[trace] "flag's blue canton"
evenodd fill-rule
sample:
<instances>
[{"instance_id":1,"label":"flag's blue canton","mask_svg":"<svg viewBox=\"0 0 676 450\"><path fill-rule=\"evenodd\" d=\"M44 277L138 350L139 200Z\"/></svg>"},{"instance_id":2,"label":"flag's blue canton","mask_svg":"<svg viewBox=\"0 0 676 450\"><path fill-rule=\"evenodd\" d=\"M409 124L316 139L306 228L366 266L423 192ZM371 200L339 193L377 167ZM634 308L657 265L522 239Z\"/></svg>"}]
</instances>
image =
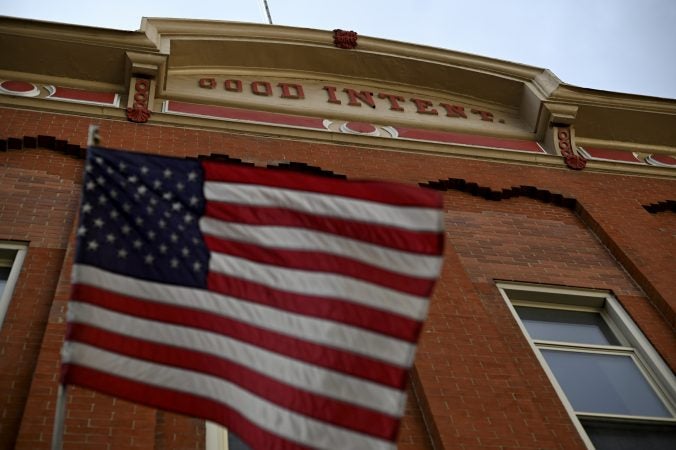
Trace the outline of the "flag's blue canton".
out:
<instances>
[{"instance_id":1,"label":"flag's blue canton","mask_svg":"<svg viewBox=\"0 0 676 450\"><path fill-rule=\"evenodd\" d=\"M86 164L78 236L77 262L96 266L117 273L149 280L204 288L208 266L208 254L199 227L199 221L204 205L202 168L198 162L146 155L119 152L89 148Z\"/></svg>"}]
</instances>

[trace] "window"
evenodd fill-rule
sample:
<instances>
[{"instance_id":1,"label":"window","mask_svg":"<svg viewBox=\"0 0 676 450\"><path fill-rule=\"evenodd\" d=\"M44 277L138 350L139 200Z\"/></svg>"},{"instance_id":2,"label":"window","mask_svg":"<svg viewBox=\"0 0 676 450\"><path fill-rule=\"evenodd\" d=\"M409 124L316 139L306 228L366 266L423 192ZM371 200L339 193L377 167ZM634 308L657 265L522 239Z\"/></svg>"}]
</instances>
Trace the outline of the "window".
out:
<instances>
[{"instance_id":1,"label":"window","mask_svg":"<svg viewBox=\"0 0 676 450\"><path fill-rule=\"evenodd\" d=\"M250 450L248 446L232 433L229 433L227 429L217 424L210 422L206 422L206 450Z\"/></svg>"},{"instance_id":2,"label":"window","mask_svg":"<svg viewBox=\"0 0 676 450\"><path fill-rule=\"evenodd\" d=\"M0 241L0 328L2 326L9 304L16 281L18 278L25 254L27 245L20 243L4 241Z\"/></svg>"},{"instance_id":3,"label":"window","mask_svg":"<svg viewBox=\"0 0 676 450\"><path fill-rule=\"evenodd\" d=\"M499 283L498 287L531 344L589 448L604 449L672 449L676 438L676 385L673 374L642 333L610 293L507 283Z\"/></svg>"}]
</instances>

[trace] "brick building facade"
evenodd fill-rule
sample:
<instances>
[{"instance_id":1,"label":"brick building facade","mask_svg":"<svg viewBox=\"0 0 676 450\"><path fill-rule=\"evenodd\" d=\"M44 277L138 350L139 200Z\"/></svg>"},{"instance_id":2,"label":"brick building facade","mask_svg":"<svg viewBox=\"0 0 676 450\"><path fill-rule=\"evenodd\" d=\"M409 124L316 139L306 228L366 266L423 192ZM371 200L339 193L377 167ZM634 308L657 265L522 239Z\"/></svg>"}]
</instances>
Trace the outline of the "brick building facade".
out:
<instances>
[{"instance_id":1,"label":"brick building facade","mask_svg":"<svg viewBox=\"0 0 676 450\"><path fill-rule=\"evenodd\" d=\"M567 86L546 70L466 54L359 36L338 30L331 32L275 26L145 18L140 31L126 32L0 17L0 269L0 448L45 449L50 445L59 372L59 352L63 339L88 126L97 125L104 146L167 155L225 157L274 168L345 175L349 179L386 179L443 191L446 211L445 261L411 375L409 402L399 435L399 449L499 449L669 448L676 436L675 366L676 244L676 101ZM64 449L215 449L228 440L196 419L140 406L75 387L69 393Z\"/></svg>"}]
</instances>

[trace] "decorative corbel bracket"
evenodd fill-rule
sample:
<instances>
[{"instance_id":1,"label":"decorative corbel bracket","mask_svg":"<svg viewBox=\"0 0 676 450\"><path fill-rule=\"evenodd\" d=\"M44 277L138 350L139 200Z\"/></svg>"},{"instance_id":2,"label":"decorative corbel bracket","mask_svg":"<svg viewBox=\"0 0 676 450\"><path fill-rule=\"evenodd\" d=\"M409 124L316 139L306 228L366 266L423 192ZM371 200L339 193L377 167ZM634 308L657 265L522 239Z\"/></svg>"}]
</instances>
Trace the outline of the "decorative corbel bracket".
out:
<instances>
[{"instance_id":1,"label":"decorative corbel bracket","mask_svg":"<svg viewBox=\"0 0 676 450\"><path fill-rule=\"evenodd\" d=\"M574 105L558 103L548 103L547 101L544 105L549 117L549 125L558 124L573 125L576 119L578 110L578 106Z\"/></svg>"},{"instance_id":2,"label":"decorative corbel bracket","mask_svg":"<svg viewBox=\"0 0 676 450\"><path fill-rule=\"evenodd\" d=\"M147 122L152 113L158 79L163 77L166 64L166 55L150 54L134 52L127 52L127 78L129 89L129 93L126 112L128 120L137 123L143 123Z\"/></svg>"},{"instance_id":3,"label":"decorative corbel bracket","mask_svg":"<svg viewBox=\"0 0 676 450\"><path fill-rule=\"evenodd\" d=\"M586 166L586 159L576 152L574 123L579 108L575 105L556 103L546 103L544 104L548 117L548 130L545 136L544 147L549 154L562 156L567 166L574 170L583 170Z\"/></svg>"},{"instance_id":4,"label":"decorative corbel bracket","mask_svg":"<svg viewBox=\"0 0 676 450\"><path fill-rule=\"evenodd\" d=\"M555 134L554 139L557 147L567 166L574 170L583 170L586 166L586 159L575 151L574 138L574 129L572 125L570 126L563 124L555 124L553 127Z\"/></svg>"}]
</instances>

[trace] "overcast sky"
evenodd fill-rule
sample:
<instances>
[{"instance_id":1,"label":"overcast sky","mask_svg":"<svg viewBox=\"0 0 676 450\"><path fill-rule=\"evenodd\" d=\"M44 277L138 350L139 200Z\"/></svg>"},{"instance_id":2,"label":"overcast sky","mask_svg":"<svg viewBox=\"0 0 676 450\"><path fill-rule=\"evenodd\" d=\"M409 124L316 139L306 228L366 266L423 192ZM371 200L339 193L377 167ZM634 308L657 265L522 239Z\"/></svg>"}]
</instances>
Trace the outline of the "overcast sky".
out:
<instances>
[{"instance_id":1,"label":"overcast sky","mask_svg":"<svg viewBox=\"0 0 676 450\"><path fill-rule=\"evenodd\" d=\"M274 24L329 30L337 28L355 31L362 35L415 43L501 59L549 69L564 82L583 87L676 99L676 0L335 0L267 0ZM0 0L0 15L20 17L127 30L139 30L142 17L171 17L267 23L262 0L135 0Z\"/></svg>"}]
</instances>

